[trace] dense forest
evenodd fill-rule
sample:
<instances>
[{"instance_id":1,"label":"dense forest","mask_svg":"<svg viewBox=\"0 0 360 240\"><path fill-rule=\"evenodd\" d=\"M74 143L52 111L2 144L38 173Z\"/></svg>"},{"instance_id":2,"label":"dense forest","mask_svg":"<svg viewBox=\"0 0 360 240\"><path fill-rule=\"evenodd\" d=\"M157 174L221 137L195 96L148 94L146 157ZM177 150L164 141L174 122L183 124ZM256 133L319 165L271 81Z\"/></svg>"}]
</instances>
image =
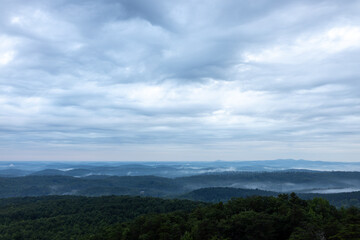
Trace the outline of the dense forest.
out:
<instances>
[{"instance_id":1,"label":"dense forest","mask_svg":"<svg viewBox=\"0 0 360 240\"><path fill-rule=\"evenodd\" d=\"M120 196L94 197L59 196L15 198L0 199L0 239L38 239L89 239L98 240L102 239L117 240L151 239L158 240L207 240L257 239L280 240L284 239L299 240L329 239L336 240L359 240L360 232L360 209L354 207L337 209L325 200L317 197L311 200L303 200L295 194L282 194L276 197L262 197L256 196L245 198L234 198L225 203L220 202L213 204L184 200L167 200L156 198Z\"/></svg>"},{"instance_id":2,"label":"dense forest","mask_svg":"<svg viewBox=\"0 0 360 240\"><path fill-rule=\"evenodd\" d=\"M190 213L176 213L156 214L141 216L115 229L109 229L106 235L98 235L96 239L122 239L126 240L145 239L173 240L177 239L182 240L248 240L280 240L284 239L297 240L322 240L326 239L339 240L360 240L360 212L359 208L337 209L321 198L316 198L312 200L302 200L294 194L289 195L284 194L277 197L255 197L234 199L224 204L222 202L196 209Z\"/></svg>"},{"instance_id":3,"label":"dense forest","mask_svg":"<svg viewBox=\"0 0 360 240\"><path fill-rule=\"evenodd\" d=\"M162 213L178 211L187 212L201 206L206 205L203 203L185 200L167 200L156 198L139 197L117 196L95 197L65 196L50 196L46 197L36 197L14 198L0 199L0 239L4 240L27 239L39 240L44 239L67 239L87 239L109 228L113 229L113 224L130 220L140 215L151 213Z\"/></svg>"},{"instance_id":4,"label":"dense forest","mask_svg":"<svg viewBox=\"0 0 360 240\"><path fill-rule=\"evenodd\" d=\"M263 196L277 196L281 193L275 192L256 189L246 189L215 187L213 188L201 188L179 196L180 198L198 201L211 202L218 202L222 201L224 202L230 200L231 198L238 197ZM321 198L325 199L329 201L331 205L338 207L349 207L351 206L360 207L360 190L355 192L349 192L328 194L308 193L300 193L297 195L303 199L307 200L315 198Z\"/></svg>"},{"instance_id":5,"label":"dense forest","mask_svg":"<svg viewBox=\"0 0 360 240\"><path fill-rule=\"evenodd\" d=\"M172 179L152 176L121 177L107 176L93 176L84 178L80 178L65 176L28 176L24 177L0 178L0 197L12 197L35 196L58 195L76 195L91 196L114 195L142 195L158 197L162 197L170 194L174 194L182 191L182 187Z\"/></svg>"}]
</instances>

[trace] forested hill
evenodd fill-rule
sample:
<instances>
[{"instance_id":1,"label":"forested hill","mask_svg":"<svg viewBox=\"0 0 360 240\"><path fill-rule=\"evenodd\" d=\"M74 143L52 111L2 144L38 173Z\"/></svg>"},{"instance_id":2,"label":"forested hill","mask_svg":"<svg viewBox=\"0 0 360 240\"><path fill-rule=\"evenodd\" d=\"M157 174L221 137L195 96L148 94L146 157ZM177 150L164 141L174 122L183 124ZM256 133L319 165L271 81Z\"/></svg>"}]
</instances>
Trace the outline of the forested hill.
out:
<instances>
[{"instance_id":1,"label":"forested hill","mask_svg":"<svg viewBox=\"0 0 360 240\"><path fill-rule=\"evenodd\" d=\"M110 228L107 235L101 235L96 239L106 239L110 236L122 236L116 239L128 240L147 239L200 240L269 240L323 240L327 239L338 240L359 240L360 234L360 210L356 208L342 209L338 210L325 200L318 198L306 201L299 198L294 194L289 195L285 194L278 197L255 197L234 199L224 204L220 203L199 208L190 213L171 213L141 216L115 230Z\"/></svg>"},{"instance_id":2,"label":"forested hill","mask_svg":"<svg viewBox=\"0 0 360 240\"><path fill-rule=\"evenodd\" d=\"M271 240L313 240L317 239L348 240L359 240L360 232L360 212L359 208L336 209L325 200L318 198L311 200L302 200L294 194L283 194L276 197L254 197L233 199L226 203L208 204L183 200L166 200L157 198L139 197L118 197L114 196L100 197L55 196L45 197L10 198L0 200L0 239L5 240L27 239L32 240L66 240L70 239L85 240L137 240L141 239L156 240L234 240L242 239Z\"/></svg>"},{"instance_id":3,"label":"forested hill","mask_svg":"<svg viewBox=\"0 0 360 240\"><path fill-rule=\"evenodd\" d=\"M358 190L360 185L360 172L282 172L240 172L216 174L207 174L183 178L167 178L152 176L92 176L80 178L67 176L32 176L9 178L0 178L0 198L13 197L59 195L77 195L88 196L121 195L146 196L176 198L181 197L196 200L215 202L218 201L226 201L233 197L243 197L256 195L265 196L276 196L280 193L296 191L302 198L309 199L316 197L321 197L325 198L338 207L343 206L360 206L360 195ZM326 194L310 193L306 192L350 191L355 191L351 193Z\"/></svg>"},{"instance_id":4,"label":"forested hill","mask_svg":"<svg viewBox=\"0 0 360 240\"><path fill-rule=\"evenodd\" d=\"M214 203L223 201L224 202L229 200L233 198L239 197L264 196L277 196L282 193L277 192L267 191L256 189L247 189L229 188L215 187L213 188L201 188L179 196L180 198L198 201L210 202L214 202ZM348 207L353 206L360 207L360 190L355 192L338 193L328 194L304 193L299 193L298 196L302 198L307 200L315 198L322 198L327 200L333 205L337 207Z\"/></svg>"},{"instance_id":5,"label":"forested hill","mask_svg":"<svg viewBox=\"0 0 360 240\"><path fill-rule=\"evenodd\" d=\"M9 197L35 196L58 195L76 195L91 196L114 195L140 195L160 197L171 194L175 194L183 191L183 187L172 179L152 176L117 177L107 176L95 176L84 178L80 178L65 176L25 176L27 177L5 178L0 178L0 198Z\"/></svg>"},{"instance_id":6,"label":"forested hill","mask_svg":"<svg viewBox=\"0 0 360 240\"><path fill-rule=\"evenodd\" d=\"M65 239L63 240L76 239L89 239L93 236L105 232L110 228L115 232L114 224L118 224L132 219L140 215L171 212L177 211L188 212L198 207L206 205L204 203L185 200L167 200L156 198L140 197L118 196L94 197L68 196L49 196L45 197L37 197L15 198L0 199L0 239L3 240L48 240Z\"/></svg>"},{"instance_id":7,"label":"forested hill","mask_svg":"<svg viewBox=\"0 0 360 240\"><path fill-rule=\"evenodd\" d=\"M258 188L264 190L282 192L303 192L315 190L338 189L347 188L360 189L360 172L335 172L299 171L278 171L276 172L233 172L217 174L196 175L187 177L177 178L176 180L186 187L195 189L209 187L230 187L254 189Z\"/></svg>"},{"instance_id":8,"label":"forested hill","mask_svg":"<svg viewBox=\"0 0 360 240\"><path fill-rule=\"evenodd\" d=\"M213 203L220 202L224 202L228 201L233 198L240 197L244 198L254 196L277 196L281 193L271 191L267 191L256 189L243 189L223 187L215 187L211 188L203 188L195 190L185 194L181 195L179 198L192 200L196 201L213 202Z\"/></svg>"},{"instance_id":9,"label":"forested hill","mask_svg":"<svg viewBox=\"0 0 360 240\"><path fill-rule=\"evenodd\" d=\"M82 178L66 176L32 176L4 178L0 178L0 197L42 196L45 195L84 195L89 196L114 195L140 195L160 197L180 195L200 188L219 187L228 187L250 189L259 189L278 192L328 192L335 191L339 192L344 191L356 191L360 190L360 172L303 172L282 171L278 172L234 172L218 174L206 174L187 177L175 178L168 178L152 176L101 176L96 175Z\"/></svg>"}]
</instances>

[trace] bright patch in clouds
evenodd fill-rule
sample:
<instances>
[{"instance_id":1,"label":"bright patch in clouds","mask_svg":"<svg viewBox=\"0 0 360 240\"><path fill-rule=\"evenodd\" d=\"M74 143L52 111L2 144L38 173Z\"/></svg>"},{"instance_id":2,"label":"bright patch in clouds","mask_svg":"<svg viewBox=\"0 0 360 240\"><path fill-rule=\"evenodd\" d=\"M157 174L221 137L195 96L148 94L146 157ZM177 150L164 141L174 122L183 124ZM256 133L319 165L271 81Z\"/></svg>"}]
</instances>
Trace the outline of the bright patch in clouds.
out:
<instances>
[{"instance_id":1,"label":"bright patch in clouds","mask_svg":"<svg viewBox=\"0 0 360 240\"><path fill-rule=\"evenodd\" d=\"M359 4L355 1L274 1L270 2L222 1L107 1L31 1L2 1L0 13L0 160L61 160L80 160L240 160L286 158L301 158L319 160L357 161L360 151L360 68L360 35Z\"/></svg>"},{"instance_id":2,"label":"bright patch in clouds","mask_svg":"<svg viewBox=\"0 0 360 240\"><path fill-rule=\"evenodd\" d=\"M0 34L0 66L9 64L14 58L15 56L15 49L16 40L6 36L1 36Z\"/></svg>"},{"instance_id":3,"label":"bright patch in clouds","mask_svg":"<svg viewBox=\"0 0 360 240\"><path fill-rule=\"evenodd\" d=\"M306 34L295 39L295 40L292 44L285 43L261 50L259 53L245 53L243 57L245 62L284 63L291 64L295 64L306 61L322 60L329 57L329 55L348 50L358 49L360 46L360 27L356 26L347 26L343 27L335 27L320 33L316 33Z\"/></svg>"}]
</instances>

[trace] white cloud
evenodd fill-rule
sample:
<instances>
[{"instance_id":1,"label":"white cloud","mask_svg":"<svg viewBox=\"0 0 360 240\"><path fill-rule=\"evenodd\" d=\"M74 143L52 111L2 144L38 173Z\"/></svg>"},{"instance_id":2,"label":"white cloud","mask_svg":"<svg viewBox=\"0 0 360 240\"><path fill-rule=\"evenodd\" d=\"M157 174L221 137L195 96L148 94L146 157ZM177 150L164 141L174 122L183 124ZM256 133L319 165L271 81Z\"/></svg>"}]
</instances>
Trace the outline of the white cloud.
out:
<instances>
[{"instance_id":1,"label":"white cloud","mask_svg":"<svg viewBox=\"0 0 360 240\"><path fill-rule=\"evenodd\" d=\"M72 39L77 37L77 33L75 28L69 23L64 19L56 19L58 18L46 10L29 7L25 7L16 12L10 19L11 24L13 25L15 29L19 28L25 32L36 37L44 38L50 40L61 41L65 39Z\"/></svg>"},{"instance_id":2,"label":"white cloud","mask_svg":"<svg viewBox=\"0 0 360 240\"><path fill-rule=\"evenodd\" d=\"M333 27L320 33L308 33L296 38L292 43L288 43L284 42L279 45L276 45L262 50L256 53L244 53L243 57L245 62L253 62L294 64L303 63L310 60L311 62L323 60L333 54L343 51L360 47L360 26L345 26L343 27Z\"/></svg>"},{"instance_id":3,"label":"white cloud","mask_svg":"<svg viewBox=\"0 0 360 240\"><path fill-rule=\"evenodd\" d=\"M0 36L0 66L9 64L15 57L16 53L15 46L16 48L17 41L16 39L5 35Z\"/></svg>"}]
</instances>

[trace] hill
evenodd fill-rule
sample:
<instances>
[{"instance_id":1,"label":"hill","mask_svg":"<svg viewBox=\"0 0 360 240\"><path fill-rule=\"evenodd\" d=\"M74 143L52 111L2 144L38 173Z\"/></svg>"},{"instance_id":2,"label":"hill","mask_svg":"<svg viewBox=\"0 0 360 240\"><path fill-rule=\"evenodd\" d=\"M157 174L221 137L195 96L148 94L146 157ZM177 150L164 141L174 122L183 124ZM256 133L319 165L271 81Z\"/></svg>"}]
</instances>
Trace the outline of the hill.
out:
<instances>
[{"instance_id":1,"label":"hill","mask_svg":"<svg viewBox=\"0 0 360 240\"><path fill-rule=\"evenodd\" d=\"M89 196L114 195L141 195L161 197L164 196L172 196L186 193L200 188L219 187L225 187L249 189L257 189L269 191L280 192L315 193L328 193L360 191L360 172L338 172L288 171L266 172L234 172L211 174L205 174L185 177L173 178L168 178L153 176L113 176L93 175L86 177L75 177L58 175L58 171L47 170L42 172L42 175L35 175L20 177L0 177L0 197L42 196L45 195L82 195Z\"/></svg>"},{"instance_id":2,"label":"hill","mask_svg":"<svg viewBox=\"0 0 360 240\"><path fill-rule=\"evenodd\" d=\"M358 190L352 193L340 192L356 188L360 178L360 173L356 172L297 172L281 171L279 172L239 172L216 174L207 174L173 179L153 176L107 176L95 175L83 178L66 176L30 176L11 178L0 178L0 198L32 196L65 195L98 196L111 195L122 195L145 196L163 197L172 198L180 197L189 199L213 202L222 201L226 201L233 197L244 197L256 195L265 196L276 196L281 193L290 192L294 190L302 197L306 199L311 199L315 197L322 197L327 199L333 204L337 206L359 206L360 198ZM317 191L321 192L332 191L339 191L339 193L329 194L313 193Z\"/></svg>"},{"instance_id":3,"label":"hill","mask_svg":"<svg viewBox=\"0 0 360 240\"><path fill-rule=\"evenodd\" d=\"M109 236L115 236L122 240L148 239L211 240L218 239L237 240L241 239L250 240L254 239L261 240L314 240L318 239L349 240L358 240L360 235L360 212L359 208L337 209L321 198L306 201L299 198L294 194L283 194L278 197L262 197L236 198L224 204L220 203L202 207L191 212L182 214L176 213L157 214L141 216L119 227L115 230L109 230L107 235L100 235L98 239L109 239Z\"/></svg>"},{"instance_id":4,"label":"hill","mask_svg":"<svg viewBox=\"0 0 360 240\"><path fill-rule=\"evenodd\" d=\"M152 213L152 214L179 211L187 212L199 206L205 206L201 203L185 200L167 200L155 198L120 196L94 197L66 196L50 196L44 197L9 198L0 200L0 239L4 240L25 239L47 240L50 239L64 240L73 239L88 239L99 233L106 232L107 228L112 228L114 224L118 224L132 219L140 215Z\"/></svg>"},{"instance_id":5,"label":"hill","mask_svg":"<svg viewBox=\"0 0 360 240\"><path fill-rule=\"evenodd\" d=\"M221 240L255 239L264 240L305 240L309 239L357 240L360 235L360 209L354 207L346 209L337 209L323 199L303 200L294 194L282 194L277 197L262 197L256 196L245 198L235 198L225 203L208 204L185 200L166 200L157 198L121 196L93 197L67 196L31 197L21 198L9 198L0 200L0 240L28 239L45 240L49 239L62 240L68 239L89 240L137 240L141 239L158 240Z\"/></svg>"},{"instance_id":6,"label":"hill","mask_svg":"<svg viewBox=\"0 0 360 240\"><path fill-rule=\"evenodd\" d=\"M213 202L225 202L235 198L241 197L242 198L254 196L277 196L283 193L253 189L247 189L229 188L215 187L213 188L204 188L195 190L185 194L181 195L180 198L192 200L196 201ZM316 198L322 198L327 200L333 205L337 207L348 207L353 206L360 207L360 191L355 192L340 193L330 194L323 194L301 193L297 195L302 198L308 200Z\"/></svg>"},{"instance_id":7,"label":"hill","mask_svg":"<svg viewBox=\"0 0 360 240\"><path fill-rule=\"evenodd\" d=\"M182 187L171 179L152 176L143 176L139 177L135 176L131 177L121 177L99 176L84 178L78 178L66 176L29 176L14 178L0 178L0 197L44 196L49 195L78 195L91 196L114 195L135 195L154 196L158 197L177 193L182 191Z\"/></svg>"}]
</instances>

